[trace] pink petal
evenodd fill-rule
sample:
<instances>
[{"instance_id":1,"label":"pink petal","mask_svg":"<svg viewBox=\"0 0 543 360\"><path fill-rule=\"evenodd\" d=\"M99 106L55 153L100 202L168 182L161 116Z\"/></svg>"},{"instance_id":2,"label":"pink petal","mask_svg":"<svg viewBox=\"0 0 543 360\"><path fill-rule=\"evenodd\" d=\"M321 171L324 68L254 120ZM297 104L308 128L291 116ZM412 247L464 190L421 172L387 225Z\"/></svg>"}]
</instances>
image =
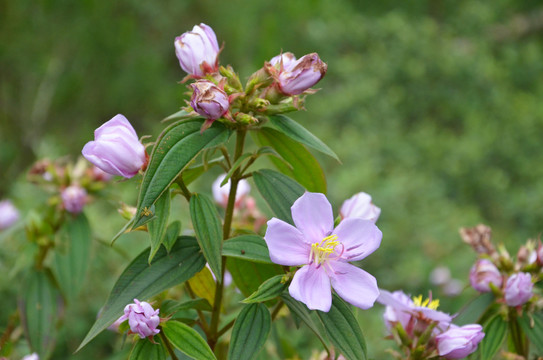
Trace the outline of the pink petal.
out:
<instances>
[{"instance_id":1,"label":"pink petal","mask_svg":"<svg viewBox=\"0 0 543 360\"><path fill-rule=\"evenodd\" d=\"M303 234L307 242L310 243L320 242L325 237L329 235L333 228L334 219L331 205L327 199L323 194L306 192L301 197L296 200L291 208L292 216L294 222L296 226Z\"/></svg>"},{"instance_id":2,"label":"pink petal","mask_svg":"<svg viewBox=\"0 0 543 360\"><path fill-rule=\"evenodd\" d=\"M305 264L309 261L310 245L305 242L302 233L293 226L283 221L276 218L273 218L267 222L268 226L264 238L267 244L269 251L271 260L275 263L282 265L295 266Z\"/></svg>"},{"instance_id":3,"label":"pink petal","mask_svg":"<svg viewBox=\"0 0 543 360\"><path fill-rule=\"evenodd\" d=\"M340 223L332 232L338 236L338 241L342 243L344 247L342 257L348 261L354 261L361 260L375 251L380 245L382 237L382 233L372 221L359 218L347 218Z\"/></svg>"},{"instance_id":4,"label":"pink petal","mask_svg":"<svg viewBox=\"0 0 543 360\"><path fill-rule=\"evenodd\" d=\"M323 266L317 267L310 265L306 265L296 272L289 288L289 293L293 298L306 304L307 307L311 310L320 310L326 312L330 310L332 299L330 283L330 280Z\"/></svg>"},{"instance_id":5,"label":"pink petal","mask_svg":"<svg viewBox=\"0 0 543 360\"><path fill-rule=\"evenodd\" d=\"M362 309L366 309L371 308L379 295L379 291L376 280L372 275L361 269L353 265L347 263L337 261L330 263L330 265L335 273L330 277L332 286L341 298L350 303Z\"/></svg>"}]
</instances>

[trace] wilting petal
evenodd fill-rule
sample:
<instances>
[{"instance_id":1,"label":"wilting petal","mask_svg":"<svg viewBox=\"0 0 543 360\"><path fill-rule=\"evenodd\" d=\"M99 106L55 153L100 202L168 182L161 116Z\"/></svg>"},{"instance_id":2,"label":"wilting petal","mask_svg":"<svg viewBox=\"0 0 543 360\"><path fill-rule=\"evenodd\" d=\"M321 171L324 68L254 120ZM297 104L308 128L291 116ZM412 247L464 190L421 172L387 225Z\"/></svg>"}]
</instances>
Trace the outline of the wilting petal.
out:
<instances>
[{"instance_id":1,"label":"wilting petal","mask_svg":"<svg viewBox=\"0 0 543 360\"><path fill-rule=\"evenodd\" d=\"M334 221L333 216L332 206L323 194L306 192L301 197L296 200L291 208L292 216L294 222L296 226L303 234L307 242L310 243L320 242L325 237L329 235L333 228Z\"/></svg>"},{"instance_id":2,"label":"wilting petal","mask_svg":"<svg viewBox=\"0 0 543 360\"><path fill-rule=\"evenodd\" d=\"M305 242L302 233L297 229L291 225L281 220L273 218L267 222L268 226L264 238L267 244L269 251L271 260L275 263L282 265L292 266L296 266L308 263L310 251L310 245Z\"/></svg>"},{"instance_id":3,"label":"wilting petal","mask_svg":"<svg viewBox=\"0 0 543 360\"><path fill-rule=\"evenodd\" d=\"M382 237L382 233L372 221L359 218L347 218L340 223L337 228L334 229L333 234L337 235L339 240L344 246L342 258L348 261L356 261L364 258L375 251L380 245Z\"/></svg>"},{"instance_id":4,"label":"wilting petal","mask_svg":"<svg viewBox=\"0 0 543 360\"><path fill-rule=\"evenodd\" d=\"M332 299L330 283L330 279L325 271L324 267L317 267L310 265L306 265L296 272L289 288L289 293L293 298L306 304L307 307L311 310L318 310L326 312L330 310Z\"/></svg>"},{"instance_id":5,"label":"wilting petal","mask_svg":"<svg viewBox=\"0 0 543 360\"><path fill-rule=\"evenodd\" d=\"M365 271L350 264L336 261L330 264L335 273L330 276L332 286L341 298L350 303L362 309L366 309L371 308L379 295L379 291L376 280L374 277Z\"/></svg>"}]
</instances>

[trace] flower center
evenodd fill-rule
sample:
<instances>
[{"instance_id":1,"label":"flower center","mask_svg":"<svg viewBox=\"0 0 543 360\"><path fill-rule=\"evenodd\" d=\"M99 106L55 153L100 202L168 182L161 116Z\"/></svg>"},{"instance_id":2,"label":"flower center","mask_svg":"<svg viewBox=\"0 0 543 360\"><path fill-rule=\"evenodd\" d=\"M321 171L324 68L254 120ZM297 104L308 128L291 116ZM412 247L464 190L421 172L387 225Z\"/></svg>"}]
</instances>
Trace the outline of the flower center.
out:
<instances>
[{"instance_id":1,"label":"flower center","mask_svg":"<svg viewBox=\"0 0 543 360\"><path fill-rule=\"evenodd\" d=\"M338 236L336 235L331 235L324 238L319 242L311 244L310 260L310 264L315 262L318 266L328 261L330 257L330 255L334 253L337 246L341 244L338 240L337 242Z\"/></svg>"},{"instance_id":2,"label":"flower center","mask_svg":"<svg viewBox=\"0 0 543 360\"><path fill-rule=\"evenodd\" d=\"M437 309L439 305L439 301L438 299L434 300L431 299L431 297L424 300L423 301L422 295L420 295L412 298L415 306L420 307L424 307L428 308L432 310L436 310Z\"/></svg>"}]
</instances>

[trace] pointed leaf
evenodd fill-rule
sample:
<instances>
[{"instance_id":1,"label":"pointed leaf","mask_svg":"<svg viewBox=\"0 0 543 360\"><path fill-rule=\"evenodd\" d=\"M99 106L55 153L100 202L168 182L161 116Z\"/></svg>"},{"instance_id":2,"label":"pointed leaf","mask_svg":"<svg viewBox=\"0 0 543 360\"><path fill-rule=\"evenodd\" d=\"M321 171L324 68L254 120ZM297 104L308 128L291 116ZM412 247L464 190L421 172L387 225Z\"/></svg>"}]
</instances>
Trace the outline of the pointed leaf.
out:
<instances>
[{"instance_id":1,"label":"pointed leaf","mask_svg":"<svg viewBox=\"0 0 543 360\"><path fill-rule=\"evenodd\" d=\"M455 318L454 323L459 326L463 325L472 324L476 322L481 323L478 319L486 312L489 306L493 304L495 299L494 295L490 292L479 295L463 307Z\"/></svg>"},{"instance_id":2,"label":"pointed leaf","mask_svg":"<svg viewBox=\"0 0 543 360\"><path fill-rule=\"evenodd\" d=\"M263 302L280 296L283 292L289 285L283 281L284 275L277 275L267 280L259 286L259 288L255 292L241 302L250 303Z\"/></svg>"},{"instance_id":3,"label":"pointed leaf","mask_svg":"<svg viewBox=\"0 0 543 360\"><path fill-rule=\"evenodd\" d=\"M212 308L209 302L205 299L194 299L196 300L191 300L183 302L179 302L171 300L166 300L161 304L160 309L160 315L163 317L168 316L176 312L180 311L193 309L197 310L208 311L212 311Z\"/></svg>"},{"instance_id":4,"label":"pointed leaf","mask_svg":"<svg viewBox=\"0 0 543 360\"><path fill-rule=\"evenodd\" d=\"M171 200L169 191L165 191L159 198L155 204L155 218L148 223L148 232L150 237L151 245L151 249L148 261L150 263L162 243L166 228L170 212L170 200Z\"/></svg>"},{"instance_id":5,"label":"pointed leaf","mask_svg":"<svg viewBox=\"0 0 543 360\"><path fill-rule=\"evenodd\" d=\"M246 298L258 289L261 284L268 279L276 275L284 274L283 270L279 265L273 264L262 264L230 257L227 260L227 267L231 274L234 282L237 287Z\"/></svg>"},{"instance_id":6,"label":"pointed leaf","mask_svg":"<svg viewBox=\"0 0 543 360\"><path fill-rule=\"evenodd\" d=\"M259 192L266 201L277 218L292 224L291 207L294 202L305 192L305 189L298 183L287 176L272 170L267 169L264 169L253 172L253 178Z\"/></svg>"},{"instance_id":7,"label":"pointed leaf","mask_svg":"<svg viewBox=\"0 0 543 360\"><path fill-rule=\"evenodd\" d=\"M205 260L201 253L196 238L183 236L177 240L169 255L163 247L158 251L150 266L147 260L151 249L146 249L132 261L118 279L100 315L79 347L80 349L122 315L124 307L136 298L143 301L171 287L181 283L191 278L205 266Z\"/></svg>"},{"instance_id":8,"label":"pointed leaf","mask_svg":"<svg viewBox=\"0 0 543 360\"><path fill-rule=\"evenodd\" d=\"M309 328L317 337L326 348L326 343L317 324L312 320L311 314L306 305L296 300L289 295L285 293L281 295L281 298L287 306L292 314L296 316L300 320L304 322Z\"/></svg>"},{"instance_id":9,"label":"pointed leaf","mask_svg":"<svg viewBox=\"0 0 543 360\"><path fill-rule=\"evenodd\" d=\"M177 112L168 116L169 117L164 118L161 122L165 122L175 120L179 120L186 119L192 117L199 116L192 113L190 113L186 111L183 109L182 109Z\"/></svg>"},{"instance_id":10,"label":"pointed leaf","mask_svg":"<svg viewBox=\"0 0 543 360\"><path fill-rule=\"evenodd\" d=\"M267 246L263 238L257 235L243 235L229 239L223 243L223 256L236 257L241 259L245 259L249 261L272 264Z\"/></svg>"},{"instance_id":11,"label":"pointed leaf","mask_svg":"<svg viewBox=\"0 0 543 360\"><path fill-rule=\"evenodd\" d=\"M163 240L163 244L169 254L178 237L181 229L181 222L179 221L175 221L168 225L168 226L164 235Z\"/></svg>"},{"instance_id":12,"label":"pointed leaf","mask_svg":"<svg viewBox=\"0 0 543 360\"><path fill-rule=\"evenodd\" d=\"M237 318L233 327L228 355L228 359L233 360L249 360L255 358L265 343L271 328L271 316L265 305L261 304L249 304L244 307Z\"/></svg>"},{"instance_id":13,"label":"pointed leaf","mask_svg":"<svg viewBox=\"0 0 543 360\"><path fill-rule=\"evenodd\" d=\"M275 128L291 138L299 142L334 158L339 162L339 158L337 156L328 146L297 122L284 115L274 115L269 117L270 118L270 122Z\"/></svg>"},{"instance_id":14,"label":"pointed leaf","mask_svg":"<svg viewBox=\"0 0 543 360\"><path fill-rule=\"evenodd\" d=\"M143 217L148 214L152 206L164 191L168 188L187 166L202 150L216 146L227 141L230 131L217 121L208 129L200 134L200 130L203 120L199 119L192 119L174 124L167 127L158 138L152 151L147 169L144 175L139 196L134 229L149 220Z\"/></svg>"},{"instance_id":15,"label":"pointed leaf","mask_svg":"<svg viewBox=\"0 0 543 360\"><path fill-rule=\"evenodd\" d=\"M206 195L198 194L192 194L190 201L190 212L193 225L198 242L209 265L216 277L220 279L222 276L221 270L222 262L221 257L223 237L221 222L216 206Z\"/></svg>"},{"instance_id":16,"label":"pointed leaf","mask_svg":"<svg viewBox=\"0 0 543 360\"><path fill-rule=\"evenodd\" d=\"M346 358L351 360L366 359L366 345L364 337L358 323L349 306L344 303L338 296L334 294L331 308L329 312L316 311L324 326L326 334L331 341L342 353Z\"/></svg>"},{"instance_id":17,"label":"pointed leaf","mask_svg":"<svg viewBox=\"0 0 543 360\"><path fill-rule=\"evenodd\" d=\"M483 331L485 334L485 336L479 345L481 360L489 360L493 359L506 339L508 323L502 318L503 317L499 314L495 316L484 326Z\"/></svg>"},{"instance_id":18,"label":"pointed leaf","mask_svg":"<svg viewBox=\"0 0 543 360\"><path fill-rule=\"evenodd\" d=\"M208 300L209 304L213 305L215 294L215 281L211 272L206 266L199 272L195 276L188 280L190 286L195 295L199 297Z\"/></svg>"},{"instance_id":19,"label":"pointed leaf","mask_svg":"<svg viewBox=\"0 0 543 360\"><path fill-rule=\"evenodd\" d=\"M166 360L167 358L166 350L159 336L155 336L153 340L157 343L153 343L147 339L139 339L134 346L129 356L129 360Z\"/></svg>"},{"instance_id":20,"label":"pointed leaf","mask_svg":"<svg viewBox=\"0 0 543 360\"><path fill-rule=\"evenodd\" d=\"M271 146L282 158L288 162L291 166L286 166L284 162L279 159L273 157L269 158L279 171L293 178L297 181L309 191L314 192L318 192L326 194L326 179L321 166L312 154L302 145L276 130L264 127L257 131L250 132L256 136L257 143L262 146Z\"/></svg>"},{"instance_id":21,"label":"pointed leaf","mask_svg":"<svg viewBox=\"0 0 543 360\"><path fill-rule=\"evenodd\" d=\"M536 348L538 354L543 354L543 312L539 312L534 314L530 317L527 313L524 313L523 317L519 318L519 323L522 328L524 333L526 334L530 341Z\"/></svg>"},{"instance_id":22,"label":"pointed leaf","mask_svg":"<svg viewBox=\"0 0 543 360\"><path fill-rule=\"evenodd\" d=\"M193 359L202 360L216 360L215 356L205 340L201 336L197 331L181 322L173 321L167 321L162 327L164 334L171 344L179 350Z\"/></svg>"}]
</instances>

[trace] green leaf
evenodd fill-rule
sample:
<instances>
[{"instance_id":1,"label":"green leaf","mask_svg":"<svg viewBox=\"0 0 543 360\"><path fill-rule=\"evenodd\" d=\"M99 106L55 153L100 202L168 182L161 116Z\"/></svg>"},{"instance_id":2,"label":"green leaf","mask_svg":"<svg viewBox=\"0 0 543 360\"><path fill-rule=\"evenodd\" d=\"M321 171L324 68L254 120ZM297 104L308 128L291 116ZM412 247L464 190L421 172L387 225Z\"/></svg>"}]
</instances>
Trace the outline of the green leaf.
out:
<instances>
[{"instance_id":1,"label":"green leaf","mask_svg":"<svg viewBox=\"0 0 543 360\"><path fill-rule=\"evenodd\" d=\"M490 292L479 295L463 307L455 318L454 323L459 326L463 325L472 324L476 322L481 323L478 319L486 312L489 306L493 304L495 299L494 295Z\"/></svg>"},{"instance_id":2,"label":"green leaf","mask_svg":"<svg viewBox=\"0 0 543 360\"><path fill-rule=\"evenodd\" d=\"M233 327L228 355L228 359L233 360L247 360L254 359L265 343L271 328L271 316L268 310L264 304L249 304L242 309L235 322Z\"/></svg>"},{"instance_id":3,"label":"green leaf","mask_svg":"<svg viewBox=\"0 0 543 360\"><path fill-rule=\"evenodd\" d=\"M525 312L523 316L518 319L520 325L523 331L527 336L532 344L537 348L537 353L543 354L543 312L534 313L531 317Z\"/></svg>"},{"instance_id":4,"label":"green leaf","mask_svg":"<svg viewBox=\"0 0 543 360\"><path fill-rule=\"evenodd\" d=\"M349 306L344 303L338 296L334 294L330 311L326 312L317 311L317 314L321 320L324 326L326 334L331 341L342 353L346 358L351 360L366 359L366 345L364 337L358 323Z\"/></svg>"},{"instance_id":5,"label":"green leaf","mask_svg":"<svg viewBox=\"0 0 543 360\"><path fill-rule=\"evenodd\" d=\"M309 191L322 193L326 194L327 188L325 175L320 165L313 155L302 145L286 136L280 132L273 129L264 127L257 131L250 132L256 136L257 144L264 146L271 146L282 158L288 162L291 166L287 166L284 162L279 159L273 157L269 158L279 171L293 178L297 181Z\"/></svg>"},{"instance_id":6,"label":"green leaf","mask_svg":"<svg viewBox=\"0 0 543 360\"><path fill-rule=\"evenodd\" d=\"M193 113L190 113L182 109L181 110L175 113L170 115L162 120L161 122L165 122L175 120L189 119L187 118L198 116Z\"/></svg>"},{"instance_id":7,"label":"green leaf","mask_svg":"<svg viewBox=\"0 0 543 360\"><path fill-rule=\"evenodd\" d=\"M274 213L278 218L291 224L293 223L291 215L291 206L306 190L298 183L287 176L272 170L267 169L263 169L253 172L253 178L259 192L266 201Z\"/></svg>"},{"instance_id":8,"label":"green leaf","mask_svg":"<svg viewBox=\"0 0 543 360\"><path fill-rule=\"evenodd\" d=\"M246 153L242 155L241 155L234 163L228 172L223 179L220 185L220 187L224 186L229 180L233 174L235 170L239 168L244 161L248 158L252 156L252 154Z\"/></svg>"},{"instance_id":9,"label":"green leaf","mask_svg":"<svg viewBox=\"0 0 543 360\"><path fill-rule=\"evenodd\" d=\"M164 235L162 243L168 252L169 253L177 240L178 237L181 229L181 222L179 221L175 221L168 225L168 226Z\"/></svg>"},{"instance_id":10,"label":"green leaf","mask_svg":"<svg viewBox=\"0 0 543 360\"><path fill-rule=\"evenodd\" d=\"M192 194L190 201L190 214L198 242L211 269L218 279L222 278L222 259L221 255L223 238L221 222L216 206L206 195L198 194Z\"/></svg>"},{"instance_id":11,"label":"green leaf","mask_svg":"<svg viewBox=\"0 0 543 360\"><path fill-rule=\"evenodd\" d=\"M97 335L121 316L126 305L133 302L133 299L146 300L159 293L191 278L205 266L205 258L202 256L196 238L183 236L177 240L169 255L163 247L158 251L150 266L147 260L151 249L146 249L132 261L118 279L107 301L102 310L101 315L94 324L79 347L78 351Z\"/></svg>"},{"instance_id":12,"label":"green leaf","mask_svg":"<svg viewBox=\"0 0 543 360\"><path fill-rule=\"evenodd\" d=\"M134 229L150 219L144 215L150 211L153 213L151 208L160 196L175 180L188 165L202 150L216 146L226 141L231 133L222 124L216 122L201 134L200 130L203 120L199 119L191 119L186 121L175 123L167 127L158 138L152 151L147 169L144 175L139 196Z\"/></svg>"},{"instance_id":13,"label":"green leaf","mask_svg":"<svg viewBox=\"0 0 543 360\"><path fill-rule=\"evenodd\" d=\"M54 285L50 272L42 271L36 272L32 271L26 280L19 297L19 311L21 315L21 322L32 352L38 353L39 357L46 360L53 351L57 334L57 324L63 311L62 298L60 293Z\"/></svg>"},{"instance_id":14,"label":"green leaf","mask_svg":"<svg viewBox=\"0 0 543 360\"><path fill-rule=\"evenodd\" d=\"M148 232L150 237L151 243L151 249L148 260L150 264L152 260L159 248L162 243L164 235L170 212L170 200L171 200L169 191L165 191L159 198L155 204L155 218L148 223Z\"/></svg>"},{"instance_id":15,"label":"green leaf","mask_svg":"<svg viewBox=\"0 0 543 360\"><path fill-rule=\"evenodd\" d=\"M190 357L199 360L216 360L216 358L206 342L197 331L181 322L173 321L169 321L162 325L162 327L164 334L171 344L179 350Z\"/></svg>"},{"instance_id":16,"label":"green leaf","mask_svg":"<svg viewBox=\"0 0 543 360\"><path fill-rule=\"evenodd\" d=\"M483 330L485 334L485 336L479 345L481 360L488 360L493 359L499 350L506 338L508 325L506 321L499 314L495 316L485 325Z\"/></svg>"},{"instance_id":17,"label":"green leaf","mask_svg":"<svg viewBox=\"0 0 543 360\"><path fill-rule=\"evenodd\" d=\"M159 336L155 336L153 340L157 343L155 344L147 339L139 339L134 346L129 356L129 360L166 360L167 358L166 350Z\"/></svg>"},{"instance_id":18,"label":"green leaf","mask_svg":"<svg viewBox=\"0 0 543 360\"><path fill-rule=\"evenodd\" d=\"M281 295L286 288L289 287L287 283L283 282L283 275L278 275L269 279L262 283L256 291L248 297L241 302L246 303L250 303L263 302L277 297Z\"/></svg>"},{"instance_id":19,"label":"green leaf","mask_svg":"<svg viewBox=\"0 0 543 360\"><path fill-rule=\"evenodd\" d=\"M231 257L227 259L227 267L231 274L234 282L237 287L246 298L258 289L261 284L268 279L276 275L284 274L283 270L279 265L273 264L268 264L256 263Z\"/></svg>"},{"instance_id":20,"label":"green leaf","mask_svg":"<svg viewBox=\"0 0 543 360\"><path fill-rule=\"evenodd\" d=\"M306 305L296 300L289 295L284 293L280 297L287 306L292 314L305 323L313 333L314 333L324 346L326 346L326 343L317 324L312 320L311 314Z\"/></svg>"},{"instance_id":21,"label":"green leaf","mask_svg":"<svg viewBox=\"0 0 543 360\"><path fill-rule=\"evenodd\" d=\"M135 220L135 217L134 217L128 221L123 227L122 229L118 231L116 235L112 238L111 243L110 245L113 246L113 245L117 239L126 233L131 232L131 230Z\"/></svg>"},{"instance_id":22,"label":"green leaf","mask_svg":"<svg viewBox=\"0 0 543 360\"><path fill-rule=\"evenodd\" d=\"M204 267L201 271L196 274L196 275L187 281L196 296L202 298L206 299L213 306L215 296L215 292L216 284L212 274L208 267Z\"/></svg>"},{"instance_id":23,"label":"green leaf","mask_svg":"<svg viewBox=\"0 0 543 360\"><path fill-rule=\"evenodd\" d=\"M270 115L270 122L275 128L294 140L299 142L334 158L339 162L339 158L337 156L328 146L297 122L284 115Z\"/></svg>"},{"instance_id":24,"label":"green leaf","mask_svg":"<svg viewBox=\"0 0 543 360\"><path fill-rule=\"evenodd\" d=\"M224 256L240 258L255 262L272 264L269 254L269 251L263 238L257 235L240 235L242 236L235 237L228 240L223 243L223 248L222 252Z\"/></svg>"},{"instance_id":25,"label":"green leaf","mask_svg":"<svg viewBox=\"0 0 543 360\"><path fill-rule=\"evenodd\" d=\"M179 311L188 310L192 309L206 311L212 311L212 308L209 302L205 299L194 299L196 300L191 300L183 302L179 302L172 300L166 300L161 304L160 311L161 316L167 316Z\"/></svg>"},{"instance_id":26,"label":"green leaf","mask_svg":"<svg viewBox=\"0 0 543 360\"><path fill-rule=\"evenodd\" d=\"M81 289L85 279L89 261L91 244L91 230L87 219L82 212L76 218L68 217L59 233L60 240L55 249L55 265L54 270L57 280L62 291L69 300L74 299Z\"/></svg>"}]
</instances>

